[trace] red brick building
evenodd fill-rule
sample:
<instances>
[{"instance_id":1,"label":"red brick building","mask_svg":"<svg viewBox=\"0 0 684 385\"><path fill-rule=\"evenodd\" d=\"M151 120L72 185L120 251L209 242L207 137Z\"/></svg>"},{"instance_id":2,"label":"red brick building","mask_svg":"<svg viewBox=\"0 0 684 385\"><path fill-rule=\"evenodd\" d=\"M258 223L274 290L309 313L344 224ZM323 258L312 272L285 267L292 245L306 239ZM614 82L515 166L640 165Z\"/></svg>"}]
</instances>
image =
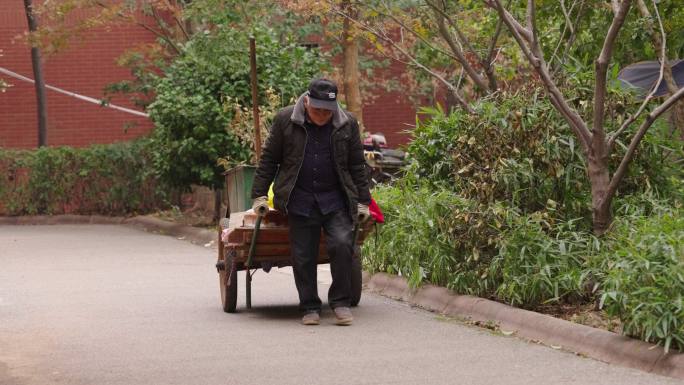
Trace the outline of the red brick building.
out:
<instances>
[{"instance_id":1,"label":"red brick building","mask_svg":"<svg viewBox=\"0 0 684 385\"><path fill-rule=\"evenodd\" d=\"M127 68L117 66L115 60L128 49L154 40L154 35L137 25L92 31L60 53L43 58L45 84L75 93L98 99L102 98L105 85L131 78ZM153 126L149 119L93 104L47 89L47 113L48 117L47 140L49 146L69 145L74 146L84 146L97 143L108 143L132 139L148 133ZM0 74L0 78L13 85L5 92L0 94L0 147L11 148L32 148L37 146L37 119L35 89L33 84ZM28 29L22 1L0 1L0 63L0 67L33 79L30 50L21 37ZM364 119L367 130L371 132L383 131L391 146L407 143L408 136L401 133L415 122L415 110L400 93L381 93L371 104L364 107ZM113 97L110 103L132 109L137 109L123 96ZM391 72L396 73L400 69L394 68Z\"/></svg>"},{"instance_id":2,"label":"red brick building","mask_svg":"<svg viewBox=\"0 0 684 385\"><path fill-rule=\"evenodd\" d=\"M44 76L46 84L79 94L99 99L103 97L103 88L107 85L130 77L129 70L115 65L115 59L127 49L141 43L152 41L154 36L140 27L130 27L95 31L85 38L71 44L70 48L56 55L44 58ZM83 146L95 143L106 143L132 139L148 132L153 126L148 119L103 107L48 90L47 95L47 107L48 123L47 143L52 146L64 145ZM0 146L14 148L29 148L37 146L37 119L35 89L33 84L1 75L0 76L13 86L0 95ZM22 1L1 1L0 6L0 49L3 55L0 59L0 67L33 79L30 50L21 37L28 29ZM135 108L123 97L116 97L110 102L126 107Z\"/></svg>"}]
</instances>

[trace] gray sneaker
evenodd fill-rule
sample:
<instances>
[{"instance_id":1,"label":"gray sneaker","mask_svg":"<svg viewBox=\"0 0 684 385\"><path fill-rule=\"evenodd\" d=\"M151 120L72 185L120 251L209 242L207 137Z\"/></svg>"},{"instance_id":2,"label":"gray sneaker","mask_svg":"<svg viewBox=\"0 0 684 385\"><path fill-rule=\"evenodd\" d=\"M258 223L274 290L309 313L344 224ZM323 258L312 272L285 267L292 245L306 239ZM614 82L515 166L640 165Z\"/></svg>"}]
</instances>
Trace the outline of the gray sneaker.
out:
<instances>
[{"instance_id":1,"label":"gray sneaker","mask_svg":"<svg viewBox=\"0 0 684 385\"><path fill-rule=\"evenodd\" d=\"M319 325L320 321L320 317L318 312L314 311L310 312L308 312L303 316L302 320L302 324L305 325Z\"/></svg>"},{"instance_id":2,"label":"gray sneaker","mask_svg":"<svg viewBox=\"0 0 684 385\"><path fill-rule=\"evenodd\" d=\"M349 307L335 307L333 311L337 320L336 321L336 325L346 326L352 324L353 318L351 311Z\"/></svg>"}]
</instances>

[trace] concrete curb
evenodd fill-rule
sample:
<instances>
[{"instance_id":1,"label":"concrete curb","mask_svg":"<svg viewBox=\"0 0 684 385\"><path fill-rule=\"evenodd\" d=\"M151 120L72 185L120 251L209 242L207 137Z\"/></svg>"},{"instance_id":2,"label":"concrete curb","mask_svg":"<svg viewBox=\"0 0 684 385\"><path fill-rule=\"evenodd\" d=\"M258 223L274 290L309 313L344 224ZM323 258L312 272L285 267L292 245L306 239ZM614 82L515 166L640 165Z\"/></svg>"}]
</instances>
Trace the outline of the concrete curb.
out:
<instances>
[{"instance_id":1,"label":"concrete curb","mask_svg":"<svg viewBox=\"0 0 684 385\"><path fill-rule=\"evenodd\" d=\"M411 290L405 278L384 273L377 273L367 277L365 283L367 290L392 298L402 300L416 306L438 313L484 324L493 324L506 334L510 333L522 338L543 343L554 348L562 349L609 363L680 379L684 379L684 354L664 354L662 348L645 342L616 334L611 332L574 323L542 314L513 307L486 299L464 295L457 295L442 287L427 285L415 290Z\"/></svg>"},{"instance_id":2,"label":"concrete curb","mask_svg":"<svg viewBox=\"0 0 684 385\"><path fill-rule=\"evenodd\" d=\"M188 240L194 243L206 246L217 246L218 234L216 230L201 229L162 220L158 218L148 215L128 218L120 217L108 217L96 215L89 216L85 215L57 215L53 216L43 215L34 216L0 217L0 225L45 225L68 224L121 224L143 229L150 232L154 232Z\"/></svg>"}]
</instances>

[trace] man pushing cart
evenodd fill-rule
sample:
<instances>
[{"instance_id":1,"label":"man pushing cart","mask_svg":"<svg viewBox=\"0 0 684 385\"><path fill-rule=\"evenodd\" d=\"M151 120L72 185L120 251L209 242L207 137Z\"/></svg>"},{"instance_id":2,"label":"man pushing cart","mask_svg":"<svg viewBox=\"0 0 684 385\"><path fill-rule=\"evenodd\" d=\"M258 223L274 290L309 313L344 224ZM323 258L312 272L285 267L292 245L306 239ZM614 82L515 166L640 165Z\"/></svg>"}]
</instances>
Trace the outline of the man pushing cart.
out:
<instances>
[{"instance_id":1,"label":"man pushing cart","mask_svg":"<svg viewBox=\"0 0 684 385\"><path fill-rule=\"evenodd\" d=\"M350 113L342 109L337 102L338 90L334 82L327 79L314 79L294 105L280 110L274 119L254 176L251 194L254 213L254 230L248 235L232 234L223 264L226 282L230 280L229 258L237 258L240 251L250 259L255 255L268 253L270 249L260 242L258 232L263 218L271 228L277 228L280 222L286 222L279 232L286 231L290 257L299 298L299 307L303 314L302 321L304 325L319 325L322 302L317 292L317 265L322 259L330 262L332 284L328 292L328 304L332 308L337 325L352 325L353 318L350 307L357 302L361 283L352 291L354 270L360 275L360 262L354 259L355 243L361 241L365 233L363 224L369 219L370 192L358 122ZM273 205L277 211L269 211L267 194L273 182ZM247 245L247 237L252 237L247 248L234 245ZM245 266L249 279L250 260ZM284 252L272 249L273 254ZM361 235L356 237L360 225ZM321 242L322 232L326 242ZM268 234L262 234L265 241Z\"/></svg>"}]
</instances>

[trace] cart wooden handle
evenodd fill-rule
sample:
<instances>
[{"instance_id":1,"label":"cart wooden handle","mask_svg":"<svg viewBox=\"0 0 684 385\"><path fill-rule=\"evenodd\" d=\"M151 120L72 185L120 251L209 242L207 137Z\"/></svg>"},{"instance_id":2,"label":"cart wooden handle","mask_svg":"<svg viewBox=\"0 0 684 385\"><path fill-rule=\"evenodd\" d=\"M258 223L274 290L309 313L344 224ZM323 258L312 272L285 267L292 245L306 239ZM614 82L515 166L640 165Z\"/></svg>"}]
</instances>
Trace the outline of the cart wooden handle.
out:
<instances>
[{"instance_id":1,"label":"cart wooden handle","mask_svg":"<svg viewBox=\"0 0 684 385\"><path fill-rule=\"evenodd\" d=\"M259 207L256 212L257 216L251 241L249 251L248 257L246 263L245 269L246 273L246 304L248 309L251 309L251 281L252 277L250 271L252 261L255 253L257 241L258 234L260 230L261 221L268 211L269 208Z\"/></svg>"}]
</instances>

